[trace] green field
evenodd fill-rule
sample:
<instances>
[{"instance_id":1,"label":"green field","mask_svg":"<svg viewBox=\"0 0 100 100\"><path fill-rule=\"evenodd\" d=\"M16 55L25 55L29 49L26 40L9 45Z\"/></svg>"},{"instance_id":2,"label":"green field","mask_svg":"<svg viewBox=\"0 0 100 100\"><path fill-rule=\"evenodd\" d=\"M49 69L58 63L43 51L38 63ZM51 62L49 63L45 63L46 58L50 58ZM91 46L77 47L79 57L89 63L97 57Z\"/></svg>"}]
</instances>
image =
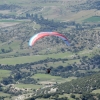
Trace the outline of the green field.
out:
<instances>
[{"instance_id":1,"label":"green field","mask_svg":"<svg viewBox=\"0 0 100 100\"><path fill-rule=\"evenodd\" d=\"M53 54L45 55L40 55L26 56L16 57L8 58L4 58L0 59L0 63L3 64L13 65L18 64L28 63L37 61L49 58L56 58L54 59L60 58L64 58L68 57L71 53L66 52L66 53ZM2 54L0 55L2 55L6 57L6 55Z\"/></svg>"},{"instance_id":2,"label":"green field","mask_svg":"<svg viewBox=\"0 0 100 100\"><path fill-rule=\"evenodd\" d=\"M7 49L9 49L10 46L13 50L14 48L14 52L15 51L19 50L20 46L20 44L21 40L18 41L14 39L11 39L13 42L8 45L8 42L7 42L4 44L0 46L0 48L4 49L2 48ZM1 42L1 44L2 44L2 43ZM1 53L1 55L2 55L2 54Z\"/></svg>"},{"instance_id":3,"label":"green field","mask_svg":"<svg viewBox=\"0 0 100 100\"><path fill-rule=\"evenodd\" d=\"M32 78L39 79L41 80L39 81L42 81L49 80L49 81L54 79L55 80L60 80L64 79L58 76L52 76L48 74L36 74L32 76Z\"/></svg>"},{"instance_id":4,"label":"green field","mask_svg":"<svg viewBox=\"0 0 100 100\"><path fill-rule=\"evenodd\" d=\"M0 96L10 96L10 94L5 93L1 92L0 91Z\"/></svg>"},{"instance_id":5,"label":"green field","mask_svg":"<svg viewBox=\"0 0 100 100\"><path fill-rule=\"evenodd\" d=\"M1 19L3 20L0 20L0 22L11 22L9 23L18 22L24 22L24 20L15 20L11 19L13 20L8 19L10 20L5 19Z\"/></svg>"},{"instance_id":6,"label":"green field","mask_svg":"<svg viewBox=\"0 0 100 100\"><path fill-rule=\"evenodd\" d=\"M0 70L0 80L2 80L2 78L7 77L9 76L11 71L7 70Z\"/></svg>"},{"instance_id":7,"label":"green field","mask_svg":"<svg viewBox=\"0 0 100 100\"><path fill-rule=\"evenodd\" d=\"M62 62L63 61L51 62L50 62L47 64L49 68L50 67L53 66L55 68L61 65L61 66L65 67L71 64L76 63L80 63L79 59L74 59L76 60L70 60Z\"/></svg>"},{"instance_id":8,"label":"green field","mask_svg":"<svg viewBox=\"0 0 100 100\"><path fill-rule=\"evenodd\" d=\"M51 82L56 83L54 82L62 83L68 81L70 81L74 79L78 79L75 77L63 78L59 76L53 76L46 74L36 74L31 77L32 78L33 78L37 80L38 82L38 84L26 84L18 83L20 84L15 84L15 87L22 88L27 88L38 89L42 87L44 86L42 85L49 83L49 82L53 83ZM40 86L40 84L41 84L41 85Z\"/></svg>"},{"instance_id":9,"label":"green field","mask_svg":"<svg viewBox=\"0 0 100 100\"><path fill-rule=\"evenodd\" d=\"M100 16L94 16L90 17L84 20L84 22L100 22Z\"/></svg>"},{"instance_id":10,"label":"green field","mask_svg":"<svg viewBox=\"0 0 100 100\"><path fill-rule=\"evenodd\" d=\"M70 59L72 57L76 55L75 53L68 52L55 54L42 55L38 55L26 56L14 57L12 56L16 53L12 52L10 53L0 54L0 64L4 64L13 65L27 63L33 62L46 59L48 58L52 58L56 59L61 58L66 58ZM92 50L85 50L78 52L77 55L81 56L79 57L86 56L87 56L91 58L92 57L96 54L99 54L100 51L99 48L95 48ZM63 64L65 67L67 63L67 65L70 64L71 64L75 62L79 63L79 59L74 59L76 60L70 60L66 61L66 63L65 64L60 62L56 63L55 61L55 65L51 64L53 63L48 63L50 64L49 67L50 65L53 66L51 65L55 66L55 67L59 65L59 64ZM11 58L7 58L7 57L11 56L13 57ZM3 58L4 56L5 58Z\"/></svg>"},{"instance_id":11,"label":"green field","mask_svg":"<svg viewBox=\"0 0 100 100\"><path fill-rule=\"evenodd\" d=\"M67 81L71 81L72 79L76 79L76 77L63 78L59 76L52 76L48 74L36 74L32 76L32 78L37 79L39 79L39 83L40 83L44 82L42 83L49 82L55 82L62 83Z\"/></svg>"},{"instance_id":12,"label":"green field","mask_svg":"<svg viewBox=\"0 0 100 100\"><path fill-rule=\"evenodd\" d=\"M38 89L42 87L42 85L29 84L25 84L19 83L20 84L15 84L16 87L21 88L29 88L34 89Z\"/></svg>"},{"instance_id":13,"label":"green field","mask_svg":"<svg viewBox=\"0 0 100 100\"><path fill-rule=\"evenodd\" d=\"M12 95L6 93L0 92L0 97L5 97L4 100L11 100L10 96ZM2 100L1 98L0 100Z\"/></svg>"}]
</instances>

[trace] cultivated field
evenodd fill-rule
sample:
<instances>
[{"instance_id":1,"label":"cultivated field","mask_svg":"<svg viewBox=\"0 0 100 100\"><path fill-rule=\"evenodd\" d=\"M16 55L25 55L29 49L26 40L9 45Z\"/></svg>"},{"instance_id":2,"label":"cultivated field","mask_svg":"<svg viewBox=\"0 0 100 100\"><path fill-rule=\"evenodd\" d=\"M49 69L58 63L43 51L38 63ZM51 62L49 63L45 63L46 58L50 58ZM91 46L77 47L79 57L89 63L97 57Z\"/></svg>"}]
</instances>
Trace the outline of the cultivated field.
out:
<instances>
[{"instance_id":1,"label":"cultivated field","mask_svg":"<svg viewBox=\"0 0 100 100\"><path fill-rule=\"evenodd\" d=\"M64 53L53 54L43 55L39 55L25 56L17 57L7 58L6 59L7 55L7 54L2 54L1 55L0 64L6 64L11 65L20 64L33 62L45 59L50 58L56 58L54 59L63 58L69 58L67 59L72 58L76 56L76 54L77 53L66 52ZM96 47L92 50L85 50L81 51L78 53L77 54L77 55L81 56L80 57L84 55L85 56L91 57L95 55L95 54L99 54L99 49L100 48ZM79 62L79 59L74 59L76 60L69 60L65 63L70 64L76 62L80 63ZM56 66L57 66L60 62L58 64L56 63L54 64L57 64L57 65L53 65ZM5 57L5 58L1 58L4 57ZM8 52L8 56L9 54ZM52 66L52 63L51 64Z\"/></svg>"},{"instance_id":2,"label":"cultivated field","mask_svg":"<svg viewBox=\"0 0 100 100\"><path fill-rule=\"evenodd\" d=\"M6 27L12 26L25 22L29 21L27 20L19 20L7 19L3 19L1 20L0 21L0 26L1 28Z\"/></svg>"},{"instance_id":3,"label":"cultivated field","mask_svg":"<svg viewBox=\"0 0 100 100\"><path fill-rule=\"evenodd\" d=\"M2 80L4 78L9 76L11 71L7 70L0 70L0 80Z\"/></svg>"},{"instance_id":4,"label":"cultivated field","mask_svg":"<svg viewBox=\"0 0 100 100\"><path fill-rule=\"evenodd\" d=\"M32 76L32 78L37 79L39 79L39 83L43 84L50 83L48 82L53 83L54 83L58 82L59 84L59 82L62 83L66 81L71 81L72 79L76 79L76 77L63 78L59 76L53 76L46 74L34 74L36 75Z\"/></svg>"},{"instance_id":5,"label":"cultivated field","mask_svg":"<svg viewBox=\"0 0 100 100\"><path fill-rule=\"evenodd\" d=\"M84 20L86 22L96 22L94 23L100 22L100 16L93 16Z\"/></svg>"},{"instance_id":6,"label":"cultivated field","mask_svg":"<svg viewBox=\"0 0 100 100\"><path fill-rule=\"evenodd\" d=\"M30 84L24 84L18 83L20 84L16 84L13 86L20 88L27 89L25 88L32 89L38 89L44 86L40 85Z\"/></svg>"}]
</instances>

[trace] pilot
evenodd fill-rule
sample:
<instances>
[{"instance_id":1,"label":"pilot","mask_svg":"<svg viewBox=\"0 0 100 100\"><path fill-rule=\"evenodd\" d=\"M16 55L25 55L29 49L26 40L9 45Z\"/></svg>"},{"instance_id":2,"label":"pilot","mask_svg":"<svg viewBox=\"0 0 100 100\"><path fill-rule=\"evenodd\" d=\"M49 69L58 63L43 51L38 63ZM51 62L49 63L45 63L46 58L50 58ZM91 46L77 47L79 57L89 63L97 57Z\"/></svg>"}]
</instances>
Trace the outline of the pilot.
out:
<instances>
[{"instance_id":1,"label":"pilot","mask_svg":"<svg viewBox=\"0 0 100 100\"><path fill-rule=\"evenodd\" d=\"M46 70L46 74L47 72L49 74L51 70L50 68Z\"/></svg>"}]
</instances>

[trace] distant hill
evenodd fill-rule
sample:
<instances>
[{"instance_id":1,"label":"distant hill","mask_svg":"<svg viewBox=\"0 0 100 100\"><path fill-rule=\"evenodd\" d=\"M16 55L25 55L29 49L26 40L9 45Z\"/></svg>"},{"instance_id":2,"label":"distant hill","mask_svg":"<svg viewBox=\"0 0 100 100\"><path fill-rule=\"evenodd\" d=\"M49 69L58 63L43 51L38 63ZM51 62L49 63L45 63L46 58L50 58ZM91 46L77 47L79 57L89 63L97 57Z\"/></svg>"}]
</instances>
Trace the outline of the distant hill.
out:
<instances>
[{"instance_id":1,"label":"distant hill","mask_svg":"<svg viewBox=\"0 0 100 100\"><path fill-rule=\"evenodd\" d=\"M7 0L3 2L1 2L0 7L1 11L0 9L1 14L6 15L12 15L21 16L25 16L26 13L37 14L41 15L46 18L51 19L59 20L64 21L69 21L71 17L72 19L70 20L74 20L73 16L79 12L83 10L88 10L95 9L99 10L99 5L98 7L99 1L97 0L92 1L90 0L43 0L39 1L33 0L24 0L24 3L23 0L17 1L17 2L15 1ZM84 16L84 12L82 15ZM95 13L94 11L93 13Z\"/></svg>"},{"instance_id":2,"label":"distant hill","mask_svg":"<svg viewBox=\"0 0 100 100\"><path fill-rule=\"evenodd\" d=\"M89 50L93 50L94 53L96 51L92 49L95 48L99 45L100 39L99 27L100 25L99 23L100 21L98 16L98 20L96 20L97 18L97 12L99 16L99 12L96 7L98 7L97 2L100 2L98 1L91 1L91 3L90 3L86 0L81 1L81 0L66 1L64 0L57 0L53 1L49 0L44 0L38 1L34 0L24 1L23 3L23 0L17 1L19 2L7 0L7 1L1 3L1 8L5 7L5 9L1 9L0 11L1 13L0 18L1 16L0 24L1 28L0 29L0 58L8 58L22 56L39 55L57 53L63 52L79 53L79 51L83 51L87 49ZM29 39L35 34L42 31L57 31L66 36L69 40L72 46L68 47L67 47L62 40L56 37L48 37L41 39L31 48L29 48L28 43ZM100 48L97 48L97 52L98 50ZM9 8L9 9L6 8L10 7ZM15 5L17 6L12 6Z\"/></svg>"},{"instance_id":3,"label":"distant hill","mask_svg":"<svg viewBox=\"0 0 100 100\"><path fill-rule=\"evenodd\" d=\"M62 93L60 94L64 93L68 93L67 94L71 93L80 94L87 93L91 93L93 90L100 89L100 84L99 86L100 82L100 77L99 79L100 75L99 73L97 74L96 74L82 78L80 78L73 80L69 82L64 82L66 83L59 84L56 86L52 87L54 89L58 89L53 93L57 94ZM50 86L50 88L41 89L37 91L37 95L39 96L40 95L45 95L45 93L50 94L49 92L51 88ZM52 92L51 93L52 95Z\"/></svg>"},{"instance_id":4,"label":"distant hill","mask_svg":"<svg viewBox=\"0 0 100 100\"><path fill-rule=\"evenodd\" d=\"M76 80L70 81L72 82L67 82L57 86L58 88L58 92L62 91L61 90L65 92L66 93L79 93L92 92L92 91L100 88L100 84L99 86L100 82L100 77L99 79L100 75L100 74L95 74L93 75L88 77L80 78Z\"/></svg>"}]
</instances>

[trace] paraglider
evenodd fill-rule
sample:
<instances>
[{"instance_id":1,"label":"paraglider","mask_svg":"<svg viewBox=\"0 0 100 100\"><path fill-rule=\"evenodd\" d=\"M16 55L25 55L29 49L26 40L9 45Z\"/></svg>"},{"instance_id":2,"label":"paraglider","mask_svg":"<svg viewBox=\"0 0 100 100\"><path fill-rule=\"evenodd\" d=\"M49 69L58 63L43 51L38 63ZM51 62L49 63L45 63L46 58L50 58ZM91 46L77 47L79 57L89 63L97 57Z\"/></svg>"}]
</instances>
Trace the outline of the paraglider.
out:
<instances>
[{"instance_id":1,"label":"paraglider","mask_svg":"<svg viewBox=\"0 0 100 100\"><path fill-rule=\"evenodd\" d=\"M38 33L30 38L29 42L29 46L33 46L37 40L38 40L46 36L56 36L60 38L69 46L70 44L67 38L66 39L66 35L65 37L64 35L57 32L41 32L39 33Z\"/></svg>"},{"instance_id":2,"label":"paraglider","mask_svg":"<svg viewBox=\"0 0 100 100\"><path fill-rule=\"evenodd\" d=\"M29 46L32 47L36 42L38 40L44 37L49 36L56 36L60 38L64 41L66 45L70 46L70 44L66 36L64 36L64 35L57 32L42 32L38 33L31 37L29 41ZM47 68L49 69L46 69L46 73L49 74L50 74L51 70L51 68Z\"/></svg>"}]
</instances>

